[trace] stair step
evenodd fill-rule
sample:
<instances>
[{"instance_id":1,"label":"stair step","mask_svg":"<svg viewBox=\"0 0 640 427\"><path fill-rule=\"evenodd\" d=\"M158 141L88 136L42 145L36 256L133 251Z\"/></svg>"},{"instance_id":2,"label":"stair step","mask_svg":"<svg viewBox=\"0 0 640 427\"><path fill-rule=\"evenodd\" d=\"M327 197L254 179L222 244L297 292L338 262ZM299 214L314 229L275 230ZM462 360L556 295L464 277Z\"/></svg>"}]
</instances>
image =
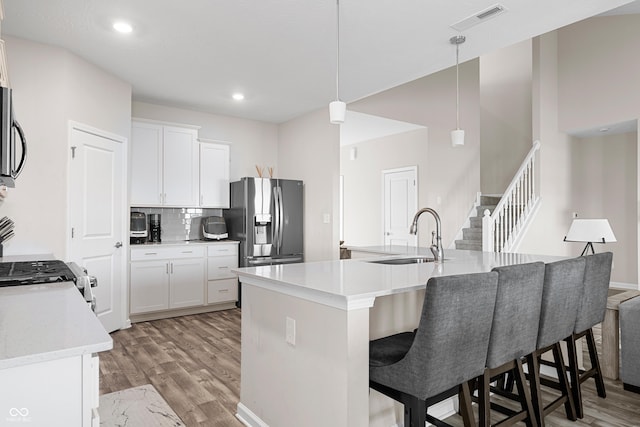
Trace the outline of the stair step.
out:
<instances>
[{"instance_id":1,"label":"stair step","mask_svg":"<svg viewBox=\"0 0 640 427\"><path fill-rule=\"evenodd\" d=\"M463 240L477 241L480 242L482 241L482 229L481 227L479 228L465 228L461 231L463 231Z\"/></svg>"},{"instance_id":2,"label":"stair step","mask_svg":"<svg viewBox=\"0 0 640 427\"><path fill-rule=\"evenodd\" d=\"M470 227L475 229L476 228L482 229L482 217L477 216L475 217L471 217L469 218L470 222Z\"/></svg>"},{"instance_id":3,"label":"stair step","mask_svg":"<svg viewBox=\"0 0 640 427\"><path fill-rule=\"evenodd\" d=\"M501 196L486 196L482 195L480 198L480 204L483 205L497 205L501 199Z\"/></svg>"},{"instance_id":4,"label":"stair step","mask_svg":"<svg viewBox=\"0 0 640 427\"><path fill-rule=\"evenodd\" d=\"M457 240L455 241L456 249L482 251L482 243L480 243L472 241L461 240Z\"/></svg>"}]
</instances>

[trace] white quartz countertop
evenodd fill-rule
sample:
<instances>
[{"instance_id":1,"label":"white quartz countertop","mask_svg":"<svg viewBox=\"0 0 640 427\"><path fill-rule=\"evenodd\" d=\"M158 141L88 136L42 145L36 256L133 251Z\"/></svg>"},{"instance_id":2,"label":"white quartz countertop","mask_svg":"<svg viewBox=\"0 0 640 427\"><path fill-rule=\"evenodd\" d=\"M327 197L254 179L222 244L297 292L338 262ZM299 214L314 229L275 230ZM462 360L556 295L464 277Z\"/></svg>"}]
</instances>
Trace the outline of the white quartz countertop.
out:
<instances>
[{"instance_id":1,"label":"white quartz countertop","mask_svg":"<svg viewBox=\"0 0 640 427\"><path fill-rule=\"evenodd\" d=\"M323 304L347 310L367 307L371 307L376 297L422 289L430 277L472 273L490 271L493 267L539 261L546 262L556 261L565 258L554 256L506 253L497 253L462 250L445 250L445 261L441 263L428 262L415 264L395 265L376 264L369 261L387 258L401 258L409 256L422 255L431 256L429 248L414 248L392 247L374 247L380 250L370 252L380 254L395 254L382 257L373 255L369 258L241 268L236 270L241 282L258 286Z\"/></svg>"},{"instance_id":2,"label":"white quartz countertop","mask_svg":"<svg viewBox=\"0 0 640 427\"><path fill-rule=\"evenodd\" d=\"M8 368L57 359L110 350L113 345L112 339L87 304L73 283L56 283L50 284L0 287L0 369Z\"/></svg>"}]
</instances>

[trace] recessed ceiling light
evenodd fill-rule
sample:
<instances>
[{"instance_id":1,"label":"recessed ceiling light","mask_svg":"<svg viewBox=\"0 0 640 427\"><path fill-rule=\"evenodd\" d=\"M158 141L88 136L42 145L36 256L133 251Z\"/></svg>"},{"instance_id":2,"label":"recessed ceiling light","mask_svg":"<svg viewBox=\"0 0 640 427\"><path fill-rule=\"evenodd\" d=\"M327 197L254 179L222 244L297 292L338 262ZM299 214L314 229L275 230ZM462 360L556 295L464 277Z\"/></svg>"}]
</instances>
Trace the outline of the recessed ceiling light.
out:
<instances>
[{"instance_id":1,"label":"recessed ceiling light","mask_svg":"<svg viewBox=\"0 0 640 427\"><path fill-rule=\"evenodd\" d=\"M133 29L131 25L127 23L122 21L118 21L113 24L113 27L117 32L125 34L131 33Z\"/></svg>"},{"instance_id":2,"label":"recessed ceiling light","mask_svg":"<svg viewBox=\"0 0 640 427\"><path fill-rule=\"evenodd\" d=\"M232 95L232 98L237 101L245 100L243 99L245 98L244 95L242 93L236 93Z\"/></svg>"}]
</instances>

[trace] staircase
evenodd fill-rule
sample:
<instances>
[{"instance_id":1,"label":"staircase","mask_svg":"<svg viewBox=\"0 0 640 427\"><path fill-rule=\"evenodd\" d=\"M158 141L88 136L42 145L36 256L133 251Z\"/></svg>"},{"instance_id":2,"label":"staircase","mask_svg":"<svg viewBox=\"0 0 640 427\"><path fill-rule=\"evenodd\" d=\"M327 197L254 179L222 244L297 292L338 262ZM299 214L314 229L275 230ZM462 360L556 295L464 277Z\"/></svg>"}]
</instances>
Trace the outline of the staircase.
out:
<instances>
[{"instance_id":1,"label":"staircase","mask_svg":"<svg viewBox=\"0 0 640 427\"><path fill-rule=\"evenodd\" d=\"M458 249L482 251L482 219L485 210L493 211L501 199L501 196L480 196L480 204L476 207L475 216L469 217L470 227L462 229L463 236L463 240L455 240L455 248Z\"/></svg>"},{"instance_id":2,"label":"staircase","mask_svg":"<svg viewBox=\"0 0 640 427\"><path fill-rule=\"evenodd\" d=\"M505 192L501 197L479 195L475 203L475 211L470 212L469 221L470 227L462 229L462 240L455 240L456 249L474 250L489 252L513 252L517 249L528 227L535 215L540 205L540 198L537 188L537 159L540 148L540 141L534 141L532 148L522 163Z\"/></svg>"}]
</instances>

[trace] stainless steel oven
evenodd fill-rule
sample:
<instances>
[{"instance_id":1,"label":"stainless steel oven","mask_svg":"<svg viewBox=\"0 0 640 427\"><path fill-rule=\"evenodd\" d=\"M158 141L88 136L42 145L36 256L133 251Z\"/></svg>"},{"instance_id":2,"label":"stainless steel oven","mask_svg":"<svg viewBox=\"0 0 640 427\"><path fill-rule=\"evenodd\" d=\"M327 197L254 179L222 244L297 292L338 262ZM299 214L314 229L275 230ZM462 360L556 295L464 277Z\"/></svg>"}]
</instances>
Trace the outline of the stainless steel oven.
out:
<instances>
[{"instance_id":1,"label":"stainless steel oven","mask_svg":"<svg viewBox=\"0 0 640 427\"><path fill-rule=\"evenodd\" d=\"M92 288L97 287L97 280L94 276L90 276L85 269L73 262L66 262L58 260L43 260L36 261L0 262L0 287L50 283L54 283L73 282L82 295L89 306L95 313L96 301Z\"/></svg>"}]
</instances>

